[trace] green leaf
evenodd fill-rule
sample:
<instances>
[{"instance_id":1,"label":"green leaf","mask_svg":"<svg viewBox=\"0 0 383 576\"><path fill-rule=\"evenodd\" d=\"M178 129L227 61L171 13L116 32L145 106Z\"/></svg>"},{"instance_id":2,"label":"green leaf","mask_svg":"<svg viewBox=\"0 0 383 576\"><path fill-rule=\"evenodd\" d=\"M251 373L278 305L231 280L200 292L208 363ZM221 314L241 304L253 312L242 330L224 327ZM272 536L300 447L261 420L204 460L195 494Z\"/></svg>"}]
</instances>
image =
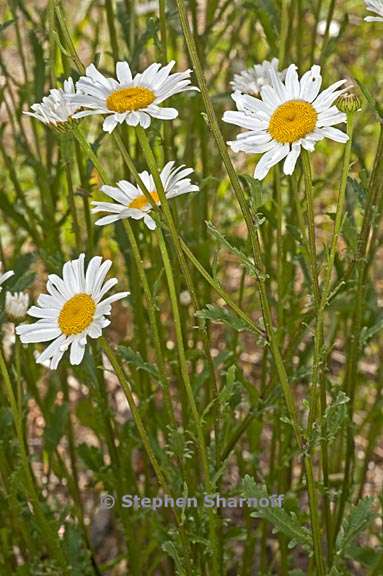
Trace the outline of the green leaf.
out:
<instances>
[{"instance_id":1,"label":"green leaf","mask_svg":"<svg viewBox=\"0 0 383 576\"><path fill-rule=\"evenodd\" d=\"M221 323L225 324L235 330L239 332L246 331L254 332L249 325L233 312L229 309L220 307L213 304L207 304L205 308L196 312L195 314L197 317L217 323Z\"/></svg>"},{"instance_id":2,"label":"green leaf","mask_svg":"<svg viewBox=\"0 0 383 576\"><path fill-rule=\"evenodd\" d=\"M88 445L84 443L82 443L77 447L77 451L80 457L83 461L87 468L97 473L99 473L105 466L103 454L100 448L93 446Z\"/></svg>"},{"instance_id":3,"label":"green leaf","mask_svg":"<svg viewBox=\"0 0 383 576\"><path fill-rule=\"evenodd\" d=\"M82 398L77 402L75 412L77 417L79 421L82 425L91 429L97 432L102 431L103 427L101 412L102 411L96 408L90 398Z\"/></svg>"},{"instance_id":4,"label":"green leaf","mask_svg":"<svg viewBox=\"0 0 383 576\"><path fill-rule=\"evenodd\" d=\"M53 452L57 446L64 433L68 417L69 410L67 402L63 404L54 406L50 416L51 416L44 430L44 443L45 447L48 452Z\"/></svg>"},{"instance_id":5,"label":"green leaf","mask_svg":"<svg viewBox=\"0 0 383 576\"><path fill-rule=\"evenodd\" d=\"M263 518L272 524L276 530L282 532L288 539L290 543L290 548L298 544L302 546L310 552L312 551L312 539L310 531L306 527L301 525L295 514L287 512L284 508L268 506L268 507L261 507L251 514L252 517ZM266 489L262 486L258 485L254 479L246 475L242 483L242 492L244 497L249 498L257 498L268 497Z\"/></svg>"},{"instance_id":6,"label":"green leaf","mask_svg":"<svg viewBox=\"0 0 383 576\"><path fill-rule=\"evenodd\" d=\"M383 327L383 315L379 318L378 318L374 325L369 328L365 327L362 330L361 336L360 339L361 345L366 345L370 339L374 337Z\"/></svg>"},{"instance_id":7,"label":"green leaf","mask_svg":"<svg viewBox=\"0 0 383 576\"><path fill-rule=\"evenodd\" d=\"M187 572L185 571L183 559L180 555L174 542L170 541L167 541L162 544L162 550L168 554L173 560L175 564L177 576L186 576Z\"/></svg>"},{"instance_id":8,"label":"green leaf","mask_svg":"<svg viewBox=\"0 0 383 576\"><path fill-rule=\"evenodd\" d=\"M247 0L245 6L253 11L255 10L271 48L272 52L275 52L277 47L277 41L279 25L278 20L278 12L273 1L274 0Z\"/></svg>"},{"instance_id":9,"label":"green leaf","mask_svg":"<svg viewBox=\"0 0 383 576\"><path fill-rule=\"evenodd\" d=\"M263 206L267 202L271 200L271 195L270 193L271 189L266 189L266 192L260 181L251 176L247 174L240 174L239 176L241 181L243 181L248 188L249 192L251 196L252 206L253 210L257 210Z\"/></svg>"},{"instance_id":10,"label":"green leaf","mask_svg":"<svg viewBox=\"0 0 383 576\"><path fill-rule=\"evenodd\" d=\"M117 351L120 356L129 364L130 364L139 370L143 370L148 373L154 378L161 381L161 375L156 365L155 364L144 361L142 357L139 353L134 351L132 348L124 346L119 346Z\"/></svg>"},{"instance_id":11,"label":"green leaf","mask_svg":"<svg viewBox=\"0 0 383 576\"><path fill-rule=\"evenodd\" d=\"M310 441L313 446L320 445L321 440L325 440L330 446L338 436L338 434L343 427L348 418L347 404L350 400L343 391L339 391L335 399L327 406L324 417L324 424L323 429L325 432L322 437L322 428L319 422L316 422Z\"/></svg>"},{"instance_id":12,"label":"green leaf","mask_svg":"<svg viewBox=\"0 0 383 576\"><path fill-rule=\"evenodd\" d=\"M383 112L380 106L371 93L364 82L360 81L359 79L354 76L355 79L361 91L365 97L369 104L378 115L381 119L383 116Z\"/></svg>"},{"instance_id":13,"label":"green leaf","mask_svg":"<svg viewBox=\"0 0 383 576\"><path fill-rule=\"evenodd\" d=\"M373 497L367 497L360 500L356 506L353 506L348 516L343 521L336 543L337 556L342 558L358 535L367 527L374 517L375 513L372 509L373 501Z\"/></svg>"},{"instance_id":14,"label":"green leaf","mask_svg":"<svg viewBox=\"0 0 383 576\"><path fill-rule=\"evenodd\" d=\"M0 33L2 32L8 27L15 22L15 19L9 19L0 24Z\"/></svg>"},{"instance_id":15,"label":"green leaf","mask_svg":"<svg viewBox=\"0 0 383 576\"><path fill-rule=\"evenodd\" d=\"M347 403L350 401L346 394L341 390L337 395L335 399L326 409L324 418L326 423L326 430L327 440L331 441L337 437L338 433L343 426L344 423L347 418Z\"/></svg>"},{"instance_id":16,"label":"green leaf","mask_svg":"<svg viewBox=\"0 0 383 576\"><path fill-rule=\"evenodd\" d=\"M226 247L231 253L239 258L241 262L245 267L247 271L250 275L254 277L259 278L259 273L255 265L251 259L239 249L231 244L223 234L217 230L217 228L210 222L206 222L207 227L209 232L212 236Z\"/></svg>"},{"instance_id":17,"label":"green leaf","mask_svg":"<svg viewBox=\"0 0 383 576\"><path fill-rule=\"evenodd\" d=\"M9 290L13 292L23 291L32 286L34 282L36 276L36 272L27 271L14 282L9 284Z\"/></svg>"}]
</instances>

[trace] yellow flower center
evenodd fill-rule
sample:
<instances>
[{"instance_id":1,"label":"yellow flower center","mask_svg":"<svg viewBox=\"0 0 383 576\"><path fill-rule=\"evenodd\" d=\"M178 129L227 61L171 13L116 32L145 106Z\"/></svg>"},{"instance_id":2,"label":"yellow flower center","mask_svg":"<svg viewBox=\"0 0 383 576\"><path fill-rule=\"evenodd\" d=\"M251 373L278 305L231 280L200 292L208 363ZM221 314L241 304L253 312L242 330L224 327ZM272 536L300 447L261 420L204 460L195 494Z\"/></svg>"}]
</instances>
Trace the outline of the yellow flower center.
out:
<instances>
[{"instance_id":1,"label":"yellow flower center","mask_svg":"<svg viewBox=\"0 0 383 576\"><path fill-rule=\"evenodd\" d=\"M143 209L148 203L148 199L143 195L141 195L132 200L133 201L129 204L129 208L138 209ZM151 196L156 203L159 203L159 198L158 193L155 191L150 193Z\"/></svg>"},{"instance_id":2,"label":"yellow flower center","mask_svg":"<svg viewBox=\"0 0 383 576\"><path fill-rule=\"evenodd\" d=\"M82 333L92 322L96 309L96 305L93 299L90 295L83 293L79 293L68 300L61 309L58 320L59 327L64 335L69 336Z\"/></svg>"},{"instance_id":3,"label":"yellow flower center","mask_svg":"<svg viewBox=\"0 0 383 576\"><path fill-rule=\"evenodd\" d=\"M123 88L116 91L109 95L106 101L107 108L112 111L120 113L142 109L147 107L154 101L156 96L152 90L142 87L131 87L127 88Z\"/></svg>"},{"instance_id":4,"label":"yellow flower center","mask_svg":"<svg viewBox=\"0 0 383 576\"><path fill-rule=\"evenodd\" d=\"M317 118L317 112L311 104L302 100L291 100L280 105L274 112L270 120L268 130L275 141L282 143L292 143L304 137L315 129Z\"/></svg>"}]
</instances>

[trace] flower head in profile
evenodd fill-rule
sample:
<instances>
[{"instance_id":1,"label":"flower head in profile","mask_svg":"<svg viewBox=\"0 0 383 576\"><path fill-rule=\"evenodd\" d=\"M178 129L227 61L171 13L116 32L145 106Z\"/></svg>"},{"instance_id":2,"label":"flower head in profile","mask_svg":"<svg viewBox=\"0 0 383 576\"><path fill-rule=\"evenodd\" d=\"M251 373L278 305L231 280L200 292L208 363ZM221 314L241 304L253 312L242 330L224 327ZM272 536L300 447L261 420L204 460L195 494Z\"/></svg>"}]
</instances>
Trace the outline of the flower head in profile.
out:
<instances>
[{"instance_id":1,"label":"flower head in profile","mask_svg":"<svg viewBox=\"0 0 383 576\"><path fill-rule=\"evenodd\" d=\"M133 77L131 70L127 62L117 62L116 67L116 73L117 79L108 78L99 72L93 64L87 67L86 76L82 76L76 85L80 93L70 100L86 109L76 114L76 118L96 114L107 115L103 125L104 131L111 133L117 125L125 122L133 127L139 125L147 129L151 123L151 118L157 118L163 120L170 120L178 117L178 111L174 108L164 107L160 105L170 97L181 92L198 89L190 86L191 70L170 74L175 62L171 61L166 67L158 63L153 63L142 73L138 73Z\"/></svg>"},{"instance_id":2,"label":"flower head in profile","mask_svg":"<svg viewBox=\"0 0 383 576\"><path fill-rule=\"evenodd\" d=\"M117 293L104 299L107 292L118 283L116 277L104 281L112 263L109 259L104 261L101 256L93 256L85 270L85 255L81 254L78 259L66 262L63 268L63 277L54 274L48 275L47 288L48 294L40 295L37 302L38 306L32 306L28 311L28 315L38 319L36 323L19 325L15 330L23 343L35 343L52 341L38 357L37 362L44 365L49 361L50 369L56 369L66 350L70 349L70 361L72 365L79 365L83 358L88 337L96 339L102 335L102 330L109 325L110 321L105 317L111 315L111 304L127 296L128 292Z\"/></svg>"},{"instance_id":3,"label":"flower head in profile","mask_svg":"<svg viewBox=\"0 0 383 576\"><path fill-rule=\"evenodd\" d=\"M280 72L278 71L279 65L279 61L276 57L269 61L265 60L260 64L256 64L249 68L239 73L234 75L233 81L230 83L234 91L257 96L260 92L263 86L271 84L271 78L270 69L274 69L275 73L283 80L286 74L286 70Z\"/></svg>"},{"instance_id":4,"label":"flower head in profile","mask_svg":"<svg viewBox=\"0 0 383 576\"><path fill-rule=\"evenodd\" d=\"M95 213L102 212L107 212L110 214L96 221L96 225L104 225L109 224L121 219L130 218L137 220L143 219L148 228L152 230L156 228L156 224L149 213L152 207L147 198L143 193L140 188L125 180L117 182L117 187L105 185L100 189L107 195L111 197L116 202L93 202L95 208L91 211ZM186 193L198 191L199 187L193 184L188 176L193 173L193 169L182 166L175 168L173 160L166 164L160 174L166 198L170 199ZM160 199L152 176L146 170L140 174L141 179L157 205L160 205Z\"/></svg>"},{"instance_id":5,"label":"flower head in profile","mask_svg":"<svg viewBox=\"0 0 383 576\"><path fill-rule=\"evenodd\" d=\"M346 121L346 114L339 111L333 102L347 89L339 89L347 80L340 80L320 93L322 79L319 66L315 65L299 79L296 66L292 64L287 70L285 82L281 81L274 69L270 69L271 85L262 87L260 99L236 92L232 96L237 106L237 111L226 111L223 118L227 122L248 130L238 135L236 140L228 143L234 152L259 153L263 154L256 167L254 177L259 180L265 178L271 167L284 160L283 172L287 175L292 175L302 148L313 152L316 143L326 137L341 143L347 142L349 136L333 126Z\"/></svg>"},{"instance_id":6,"label":"flower head in profile","mask_svg":"<svg viewBox=\"0 0 383 576\"><path fill-rule=\"evenodd\" d=\"M11 321L16 322L20 322L25 318L29 304L29 294L25 292L15 292L17 293L6 292L5 301L5 311L7 316Z\"/></svg>"},{"instance_id":7,"label":"flower head in profile","mask_svg":"<svg viewBox=\"0 0 383 576\"><path fill-rule=\"evenodd\" d=\"M1 261L0 264L0 293L2 290L2 284L4 284L8 279L14 275L14 271L10 271L3 273L2 271L3 265Z\"/></svg>"},{"instance_id":8,"label":"flower head in profile","mask_svg":"<svg viewBox=\"0 0 383 576\"><path fill-rule=\"evenodd\" d=\"M41 103L36 103L31 106L32 112L24 112L24 114L31 116L37 119L47 125L51 125L57 128L65 128L65 125L72 119L74 114L79 110L80 106L72 102L68 97L75 95L75 86L71 77L64 81L63 88L51 89L48 96L44 96Z\"/></svg>"},{"instance_id":9,"label":"flower head in profile","mask_svg":"<svg viewBox=\"0 0 383 576\"><path fill-rule=\"evenodd\" d=\"M368 11L374 12L378 16L367 16L364 20L368 22L383 22L383 0L365 0L365 4Z\"/></svg>"}]
</instances>

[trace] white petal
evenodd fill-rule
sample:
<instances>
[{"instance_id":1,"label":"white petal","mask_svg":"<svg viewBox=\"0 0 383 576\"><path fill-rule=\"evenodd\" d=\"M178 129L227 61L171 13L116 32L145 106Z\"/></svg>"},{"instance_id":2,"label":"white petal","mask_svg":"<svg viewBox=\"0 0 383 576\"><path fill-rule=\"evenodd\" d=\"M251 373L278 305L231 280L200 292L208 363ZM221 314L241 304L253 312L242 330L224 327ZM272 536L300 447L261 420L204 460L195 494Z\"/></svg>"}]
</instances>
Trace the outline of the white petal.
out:
<instances>
[{"instance_id":1,"label":"white petal","mask_svg":"<svg viewBox=\"0 0 383 576\"><path fill-rule=\"evenodd\" d=\"M347 142L349 138L347 134L343 132L338 129L331 127L325 127L320 129L322 134L327 137L337 142L341 143L345 143Z\"/></svg>"},{"instance_id":2,"label":"white petal","mask_svg":"<svg viewBox=\"0 0 383 576\"><path fill-rule=\"evenodd\" d=\"M166 120L170 120L174 119L178 116L178 112L175 108L165 107L160 107L153 104L147 108L147 112L153 117L159 119Z\"/></svg>"},{"instance_id":3,"label":"white petal","mask_svg":"<svg viewBox=\"0 0 383 576\"><path fill-rule=\"evenodd\" d=\"M132 81L132 75L129 64L125 61L123 62L117 62L116 67L116 74L118 79L121 84L130 84Z\"/></svg>"},{"instance_id":4,"label":"white petal","mask_svg":"<svg viewBox=\"0 0 383 576\"><path fill-rule=\"evenodd\" d=\"M105 119L103 123L103 129L105 132L112 133L118 122L116 117L113 113L113 115L110 115L106 118Z\"/></svg>"},{"instance_id":5,"label":"white petal","mask_svg":"<svg viewBox=\"0 0 383 576\"><path fill-rule=\"evenodd\" d=\"M156 223L151 216L147 215L145 215L144 218L144 222L149 229L151 230L155 230L157 225L156 224Z\"/></svg>"},{"instance_id":6,"label":"white petal","mask_svg":"<svg viewBox=\"0 0 383 576\"><path fill-rule=\"evenodd\" d=\"M293 174L296 164L296 163L301 151L301 146L296 144L293 144L291 150L287 156L285 161L284 163L283 170L284 174L289 175Z\"/></svg>"},{"instance_id":7,"label":"white petal","mask_svg":"<svg viewBox=\"0 0 383 576\"><path fill-rule=\"evenodd\" d=\"M65 342L66 338L67 337L63 334L57 338L50 344L46 347L44 351L36 358L36 362L42 364L44 364L46 360L47 360L53 357L60 349L61 345Z\"/></svg>"},{"instance_id":8,"label":"white petal","mask_svg":"<svg viewBox=\"0 0 383 576\"><path fill-rule=\"evenodd\" d=\"M305 73L302 77L300 83L300 98L301 98L311 103L317 96L321 87L322 79L320 72L320 66L314 65L311 70Z\"/></svg>"},{"instance_id":9,"label":"white petal","mask_svg":"<svg viewBox=\"0 0 383 576\"><path fill-rule=\"evenodd\" d=\"M73 365L78 365L82 362L84 355L85 350L85 346L80 342L80 338L78 336L73 342L70 349L70 363Z\"/></svg>"},{"instance_id":10,"label":"white petal","mask_svg":"<svg viewBox=\"0 0 383 576\"><path fill-rule=\"evenodd\" d=\"M117 214L119 215L111 215L105 216L97 220L96 220L95 224L98 226L103 226L108 225L117 221L121 219L121 214Z\"/></svg>"},{"instance_id":11,"label":"white petal","mask_svg":"<svg viewBox=\"0 0 383 576\"><path fill-rule=\"evenodd\" d=\"M131 293L128 292L122 292L111 295L107 298L99 303L102 306L108 305L114 302L122 299L126 297Z\"/></svg>"},{"instance_id":12,"label":"white petal","mask_svg":"<svg viewBox=\"0 0 383 576\"><path fill-rule=\"evenodd\" d=\"M278 144L274 146L275 147L263 155L257 165L255 170L254 177L259 180L263 180L268 173L271 167L275 165L281 160L286 157L289 152L289 144L282 145Z\"/></svg>"},{"instance_id":13,"label":"white petal","mask_svg":"<svg viewBox=\"0 0 383 576\"><path fill-rule=\"evenodd\" d=\"M151 122L151 119L149 115L144 112L139 112L140 120L140 126L145 129L146 129L150 126Z\"/></svg>"},{"instance_id":14,"label":"white petal","mask_svg":"<svg viewBox=\"0 0 383 576\"><path fill-rule=\"evenodd\" d=\"M24 343L36 343L49 341L61 335L61 331L58 327L50 326L45 328L40 323L35 323L32 330L24 331L20 330L27 325L22 325L18 326L16 330L18 335L20 336L20 340Z\"/></svg>"},{"instance_id":15,"label":"white petal","mask_svg":"<svg viewBox=\"0 0 383 576\"><path fill-rule=\"evenodd\" d=\"M295 99L299 98L300 92L300 85L296 66L292 64L289 67L286 74L285 82L288 93L290 99Z\"/></svg>"}]
</instances>

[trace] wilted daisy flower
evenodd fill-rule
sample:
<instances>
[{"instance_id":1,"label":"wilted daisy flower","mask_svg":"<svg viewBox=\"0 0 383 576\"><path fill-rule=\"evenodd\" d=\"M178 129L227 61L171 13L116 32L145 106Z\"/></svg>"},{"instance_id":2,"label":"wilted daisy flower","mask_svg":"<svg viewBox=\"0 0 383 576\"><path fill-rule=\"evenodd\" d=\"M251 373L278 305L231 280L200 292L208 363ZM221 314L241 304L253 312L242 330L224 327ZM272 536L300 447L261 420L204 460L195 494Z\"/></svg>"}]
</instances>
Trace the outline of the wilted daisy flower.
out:
<instances>
[{"instance_id":1,"label":"wilted daisy flower","mask_svg":"<svg viewBox=\"0 0 383 576\"><path fill-rule=\"evenodd\" d=\"M340 80L319 94L322 81L319 66L315 65L299 79L296 71L297 67L292 64L287 71L285 82L281 81L273 68L270 72L272 82L270 86L264 86L261 90L261 99L235 92L232 96L237 106L238 111L226 111L223 118L228 123L247 129L246 133L238 134L236 141L227 142L235 152L242 151L249 153L264 153L256 167L254 175L256 179L263 180L272 166L285 159L283 170L285 174L292 175L302 148L313 152L315 143L327 137L338 142L345 143L348 139L347 135L332 126L346 121L346 114L339 111L333 103L346 89L338 90L347 80Z\"/></svg>"},{"instance_id":2,"label":"wilted daisy flower","mask_svg":"<svg viewBox=\"0 0 383 576\"><path fill-rule=\"evenodd\" d=\"M71 101L87 109L76 114L76 118L96 114L108 115L103 124L104 131L111 133L117 125L125 122L133 127L139 125L147 129L151 122L151 117L163 120L170 120L178 117L178 111L174 108L160 106L164 100L178 93L190 90L198 90L190 85L191 69L180 73L169 74L175 63L171 61L168 65L162 66L158 63L153 63L142 73L138 73L133 78L128 62L117 62L116 67L117 79L107 78L97 70L93 64L87 67L86 76L82 76L76 85L81 94L71 97Z\"/></svg>"},{"instance_id":3,"label":"wilted daisy flower","mask_svg":"<svg viewBox=\"0 0 383 576\"><path fill-rule=\"evenodd\" d=\"M5 311L8 318L13 321L18 322L24 319L26 315L29 304L29 294L25 292L15 292L17 293L6 292L5 301Z\"/></svg>"},{"instance_id":4,"label":"wilted daisy flower","mask_svg":"<svg viewBox=\"0 0 383 576\"><path fill-rule=\"evenodd\" d=\"M95 222L98 225L106 225L121 219L130 218L137 220L143 219L148 228L152 230L156 228L156 223L149 214L152 207L145 195L142 192L140 188L125 180L117 182L117 187L105 185L101 187L102 191L116 201L116 203L106 202L93 202L94 207L91 212L108 212L112 215L105 216ZM199 187L193 184L188 176L193 173L193 169L182 166L174 169L174 162L172 161L166 164L160 174L166 197L169 199L186 193L198 191ZM157 205L160 205L160 201L153 178L146 170L140 174L141 179Z\"/></svg>"},{"instance_id":5,"label":"wilted daisy flower","mask_svg":"<svg viewBox=\"0 0 383 576\"><path fill-rule=\"evenodd\" d=\"M47 125L52 125L57 128L61 127L73 117L74 113L78 111L80 107L67 98L72 95L72 96L76 93L72 78L68 78L64 83L63 88L51 89L48 96L43 97L42 102L33 104L31 108L34 112L24 112L24 114L31 116L37 119Z\"/></svg>"},{"instance_id":6,"label":"wilted daisy flower","mask_svg":"<svg viewBox=\"0 0 383 576\"><path fill-rule=\"evenodd\" d=\"M258 95L262 87L266 85L271 85L271 78L270 69L274 69L274 70L282 80L285 78L286 70L278 72L279 62L278 58L274 58L270 61L264 60L261 64L257 64L246 70L234 75L234 79L230 83L234 90L247 94Z\"/></svg>"},{"instance_id":7,"label":"wilted daisy flower","mask_svg":"<svg viewBox=\"0 0 383 576\"><path fill-rule=\"evenodd\" d=\"M111 303L127 296L129 292L120 292L102 300L106 293L118 282L116 278L112 278L104 282L112 263L109 259L103 262L100 256L92 257L85 271L84 266L85 255L81 254L79 258L65 263L62 278L55 274L48 275L47 288L48 294L40 295L37 302L39 306L32 306L28 311L28 315L38 319L36 323L19 325L15 330L23 343L33 343L53 341L37 358L37 362L43 364L50 360L50 369L56 369L65 351L70 347L70 361L72 365L79 365L83 358L88 336L94 339L99 338L102 334L102 330L109 325L110 321L105 317L111 315Z\"/></svg>"},{"instance_id":8,"label":"wilted daisy flower","mask_svg":"<svg viewBox=\"0 0 383 576\"><path fill-rule=\"evenodd\" d=\"M379 16L367 16L364 20L368 22L372 22L376 21L383 22L383 0L365 0L365 3L367 10L375 13Z\"/></svg>"},{"instance_id":9,"label":"wilted daisy flower","mask_svg":"<svg viewBox=\"0 0 383 576\"><path fill-rule=\"evenodd\" d=\"M1 285L14 275L14 271L9 271L5 273L2 273L2 268L3 266L1 261L0 264L0 293L2 289Z\"/></svg>"}]
</instances>

